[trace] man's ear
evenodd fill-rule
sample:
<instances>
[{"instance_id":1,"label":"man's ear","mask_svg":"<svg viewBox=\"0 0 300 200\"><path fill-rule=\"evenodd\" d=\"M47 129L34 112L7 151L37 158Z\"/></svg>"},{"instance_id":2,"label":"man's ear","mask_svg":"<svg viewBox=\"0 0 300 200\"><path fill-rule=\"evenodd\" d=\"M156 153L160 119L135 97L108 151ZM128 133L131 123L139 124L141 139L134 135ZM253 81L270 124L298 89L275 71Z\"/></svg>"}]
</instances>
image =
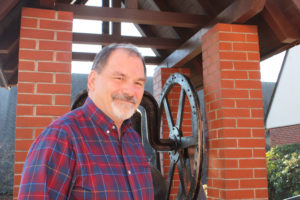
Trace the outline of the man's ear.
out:
<instances>
[{"instance_id":1,"label":"man's ear","mask_svg":"<svg viewBox=\"0 0 300 200\"><path fill-rule=\"evenodd\" d=\"M90 91L94 91L95 86L95 82L98 74L97 73L96 71L92 70L89 75L88 77L87 86L89 90Z\"/></svg>"}]
</instances>

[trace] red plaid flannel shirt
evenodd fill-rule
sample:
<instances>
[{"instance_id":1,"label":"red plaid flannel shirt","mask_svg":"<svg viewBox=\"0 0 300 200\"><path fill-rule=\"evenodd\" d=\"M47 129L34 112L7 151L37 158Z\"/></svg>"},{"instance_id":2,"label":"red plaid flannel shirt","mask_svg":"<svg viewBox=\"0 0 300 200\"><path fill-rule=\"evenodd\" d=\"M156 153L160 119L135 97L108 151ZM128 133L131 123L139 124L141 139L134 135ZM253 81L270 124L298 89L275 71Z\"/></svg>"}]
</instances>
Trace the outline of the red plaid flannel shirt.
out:
<instances>
[{"instance_id":1,"label":"red plaid flannel shirt","mask_svg":"<svg viewBox=\"0 0 300 200\"><path fill-rule=\"evenodd\" d=\"M121 128L122 135L119 141L117 129L112 120L107 116L88 98L85 104L81 107L63 116L54 122L48 127L44 131L36 140L31 147L24 166L22 178L19 191L19 199L78 199L82 200L89 199L130 200L153 200L153 187L150 169L139 135L131 128L131 124L129 120L125 121Z\"/></svg>"}]
</instances>

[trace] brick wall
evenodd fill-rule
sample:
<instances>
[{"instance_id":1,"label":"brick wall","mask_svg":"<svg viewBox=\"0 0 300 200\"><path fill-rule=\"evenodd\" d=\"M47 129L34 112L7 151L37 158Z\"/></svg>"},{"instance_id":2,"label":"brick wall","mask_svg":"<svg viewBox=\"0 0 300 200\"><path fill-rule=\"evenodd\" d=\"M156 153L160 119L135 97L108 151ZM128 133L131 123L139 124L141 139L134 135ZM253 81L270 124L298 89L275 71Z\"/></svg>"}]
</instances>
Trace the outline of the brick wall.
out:
<instances>
[{"instance_id":1,"label":"brick wall","mask_svg":"<svg viewBox=\"0 0 300 200\"><path fill-rule=\"evenodd\" d=\"M18 91L17 98L15 145L14 190L14 198L17 198L23 165L28 151L33 141L50 122L70 110L71 76L72 44L72 26L73 14L69 12L59 12L51 10L27 8L23 8L22 12L20 38L19 51Z\"/></svg>"},{"instance_id":2,"label":"brick wall","mask_svg":"<svg viewBox=\"0 0 300 200\"><path fill-rule=\"evenodd\" d=\"M189 69L175 68L161 68L156 71L153 77L153 90L154 94L153 95L156 99L158 101L160 97L162 89L170 75L177 72L185 75L189 77L190 73ZM176 116L178 108L179 99L180 93L180 88L177 84L171 91L168 96L168 100L171 112L174 120L174 125L176 122ZM190 107L188 99L186 99L184 108L186 112L184 113L182 125L182 131L184 136L188 136L192 135L192 125L191 120ZM161 163L162 169L162 173L166 181L167 179L170 165L170 161L168 151L160 154ZM177 167L175 169L169 200L175 200L177 195L180 183ZM162 128L162 133L161 138L165 139L169 138L169 130L167 120L164 112L161 126Z\"/></svg>"},{"instance_id":3,"label":"brick wall","mask_svg":"<svg viewBox=\"0 0 300 200\"><path fill-rule=\"evenodd\" d=\"M270 136L270 146L273 147L280 145L289 144L300 143L300 124L296 125L288 126L283 127L273 128L269 130Z\"/></svg>"},{"instance_id":4,"label":"brick wall","mask_svg":"<svg viewBox=\"0 0 300 200\"><path fill-rule=\"evenodd\" d=\"M205 109L208 127L208 175L207 179L208 191L208 199L268 199L267 178L265 152L265 139L262 88L260 80L260 59L257 26L243 25L217 24L204 35L202 47Z\"/></svg>"}]
</instances>

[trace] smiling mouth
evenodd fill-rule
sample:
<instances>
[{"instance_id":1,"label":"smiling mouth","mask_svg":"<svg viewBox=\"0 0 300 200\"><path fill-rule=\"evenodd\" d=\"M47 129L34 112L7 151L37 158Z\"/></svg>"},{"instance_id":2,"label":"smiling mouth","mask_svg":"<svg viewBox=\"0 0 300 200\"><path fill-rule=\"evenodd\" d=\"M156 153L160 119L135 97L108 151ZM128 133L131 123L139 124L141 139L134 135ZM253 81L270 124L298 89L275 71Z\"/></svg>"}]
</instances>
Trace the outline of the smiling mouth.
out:
<instances>
[{"instance_id":1,"label":"smiling mouth","mask_svg":"<svg viewBox=\"0 0 300 200\"><path fill-rule=\"evenodd\" d=\"M131 101L123 99L114 99L123 103L134 105L135 105L135 103Z\"/></svg>"},{"instance_id":2,"label":"smiling mouth","mask_svg":"<svg viewBox=\"0 0 300 200\"><path fill-rule=\"evenodd\" d=\"M113 100L116 100L130 104L135 105L137 102L136 98L135 98L132 96L130 96L126 94L113 94L112 97Z\"/></svg>"}]
</instances>

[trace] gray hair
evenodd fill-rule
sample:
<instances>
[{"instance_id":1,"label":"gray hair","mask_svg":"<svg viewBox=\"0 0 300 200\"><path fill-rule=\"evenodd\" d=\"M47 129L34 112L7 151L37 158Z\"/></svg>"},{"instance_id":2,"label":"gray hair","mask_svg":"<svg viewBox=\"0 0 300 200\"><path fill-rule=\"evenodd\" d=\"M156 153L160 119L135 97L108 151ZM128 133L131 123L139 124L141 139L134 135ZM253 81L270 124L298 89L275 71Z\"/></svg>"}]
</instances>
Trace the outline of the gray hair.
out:
<instances>
[{"instance_id":1,"label":"gray hair","mask_svg":"<svg viewBox=\"0 0 300 200\"><path fill-rule=\"evenodd\" d=\"M144 69L144 73L146 77L146 69L145 62L143 57L134 45L130 44L123 44L125 43L116 44L114 43L105 47L98 53L94 59L92 67L92 70L94 70L98 72L99 73L101 73L107 62L107 61L114 50L118 49L122 49L126 51L130 55L136 56L140 58L142 61Z\"/></svg>"}]
</instances>

